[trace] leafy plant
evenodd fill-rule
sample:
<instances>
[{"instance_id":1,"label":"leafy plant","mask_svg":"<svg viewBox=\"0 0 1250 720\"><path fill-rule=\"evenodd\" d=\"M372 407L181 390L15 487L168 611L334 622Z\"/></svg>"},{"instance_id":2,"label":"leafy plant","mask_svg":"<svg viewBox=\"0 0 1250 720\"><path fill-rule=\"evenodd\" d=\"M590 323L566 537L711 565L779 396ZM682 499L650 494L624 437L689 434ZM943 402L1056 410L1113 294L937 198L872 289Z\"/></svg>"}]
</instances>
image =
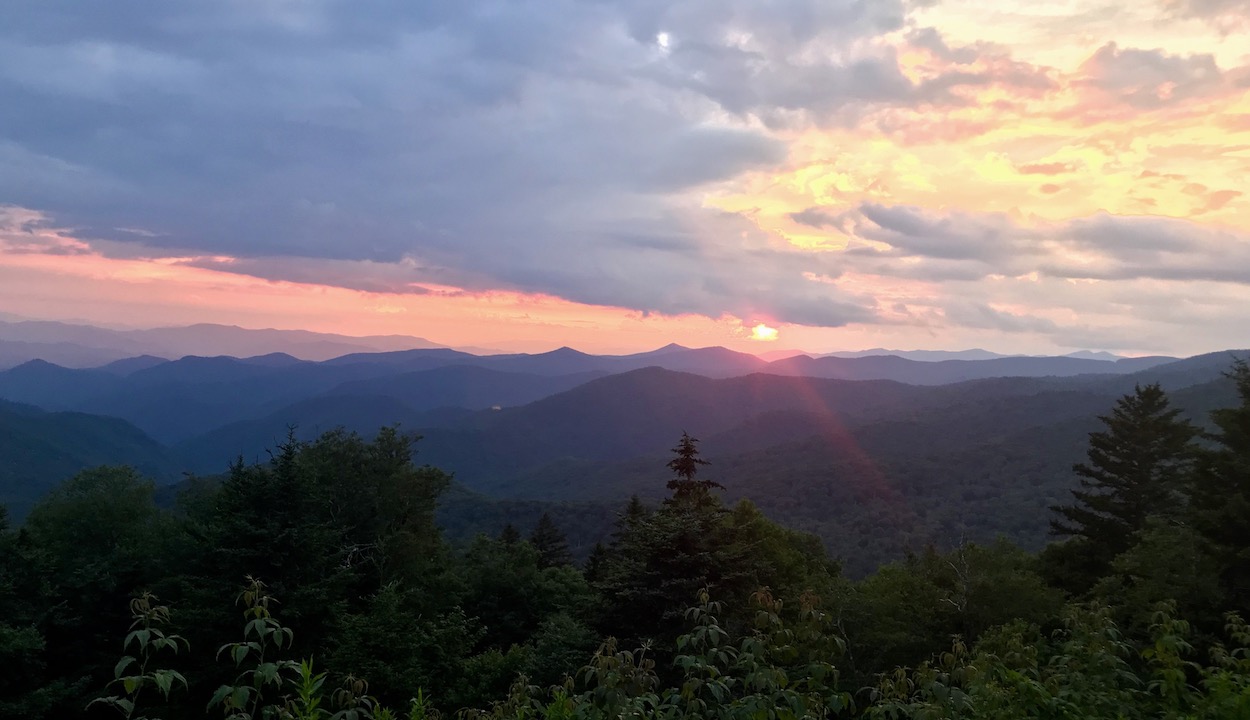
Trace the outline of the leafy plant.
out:
<instances>
[{"instance_id":1,"label":"leafy plant","mask_svg":"<svg viewBox=\"0 0 1250 720\"><path fill-rule=\"evenodd\" d=\"M130 609L133 621L123 644L124 651L133 649L134 655L124 655L114 668L114 679L109 684L120 688L122 693L94 699L88 706L99 704L113 708L124 718L138 720L147 716L138 714L139 700L146 689L155 688L167 701L174 687L180 684L186 689L187 682L184 676L175 670L150 667L156 655L167 649L176 655L180 647L187 650L189 643L179 635L167 633L161 628L169 623L170 614L167 606L155 604L157 597L146 592L130 601Z\"/></svg>"},{"instance_id":2,"label":"leafy plant","mask_svg":"<svg viewBox=\"0 0 1250 720\"><path fill-rule=\"evenodd\" d=\"M291 645L293 632L273 617L269 606L278 602L267 594L265 583L249 576L247 588L241 593L238 600L244 607L245 626L242 641L225 644L218 650L217 657L228 656L236 667L244 668L233 685L222 685L213 695L208 704L209 708L220 706L226 720L264 720L281 717L283 706L271 703L272 694L281 690L284 684L284 673L289 672L301 678L301 664L295 661L272 659L271 654Z\"/></svg>"},{"instance_id":3,"label":"leafy plant","mask_svg":"<svg viewBox=\"0 0 1250 720\"><path fill-rule=\"evenodd\" d=\"M312 660L301 660L297 667L298 676L288 679L288 683L294 686L295 692L294 697L289 697L281 713L282 720L319 720L328 716L328 712L320 707L323 699L322 692L326 677L326 672L314 673Z\"/></svg>"}]
</instances>

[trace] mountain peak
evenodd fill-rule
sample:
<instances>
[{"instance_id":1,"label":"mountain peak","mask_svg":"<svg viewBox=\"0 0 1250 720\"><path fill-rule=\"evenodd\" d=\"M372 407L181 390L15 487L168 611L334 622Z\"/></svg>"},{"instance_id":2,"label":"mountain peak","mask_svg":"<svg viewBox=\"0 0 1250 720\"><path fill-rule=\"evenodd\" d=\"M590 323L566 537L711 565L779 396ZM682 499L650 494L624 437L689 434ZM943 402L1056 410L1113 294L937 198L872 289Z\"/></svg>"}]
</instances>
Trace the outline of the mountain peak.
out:
<instances>
[{"instance_id":1,"label":"mountain peak","mask_svg":"<svg viewBox=\"0 0 1250 720\"><path fill-rule=\"evenodd\" d=\"M546 357L581 357L588 356L586 353L567 346L563 346L561 347L546 353L537 354Z\"/></svg>"},{"instance_id":2,"label":"mountain peak","mask_svg":"<svg viewBox=\"0 0 1250 720\"><path fill-rule=\"evenodd\" d=\"M242 362L270 367L283 367L302 363L305 362L287 353L281 352L274 352L272 353L244 358Z\"/></svg>"},{"instance_id":3,"label":"mountain peak","mask_svg":"<svg viewBox=\"0 0 1250 720\"><path fill-rule=\"evenodd\" d=\"M34 371L44 371L52 369L59 370L67 369L62 366L40 359L32 359L11 368L11 371L25 372Z\"/></svg>"},{"instance_id":4,"label":"mountain peak","mask_svg":"<svg viewBox=\"0 0 1250 720\"><path fill-rule=\"evenodd\" d=\"M676 352L689 350L692 349L674 342L652 351L652 353Z\"/></svg>"}]
</instances>

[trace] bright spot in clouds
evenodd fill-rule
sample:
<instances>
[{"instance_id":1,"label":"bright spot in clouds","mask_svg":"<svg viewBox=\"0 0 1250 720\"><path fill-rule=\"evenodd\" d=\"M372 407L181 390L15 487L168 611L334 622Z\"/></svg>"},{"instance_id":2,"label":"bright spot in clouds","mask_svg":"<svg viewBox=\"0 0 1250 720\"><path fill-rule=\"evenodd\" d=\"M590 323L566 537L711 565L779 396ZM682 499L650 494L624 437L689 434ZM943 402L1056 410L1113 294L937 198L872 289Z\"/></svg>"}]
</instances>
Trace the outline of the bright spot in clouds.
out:
<instances>
[{"instance_id":1,"label":"bright spot in clouds","mask_svg":"<svg viewBox=\"0 0 1250 720\"><path fill-rule=\"evenodd\" d=\"M774 328L762 323L753 326L750 338L757 341L774 341L778 339L778 329Z\"/></svg>"}]
</instances>

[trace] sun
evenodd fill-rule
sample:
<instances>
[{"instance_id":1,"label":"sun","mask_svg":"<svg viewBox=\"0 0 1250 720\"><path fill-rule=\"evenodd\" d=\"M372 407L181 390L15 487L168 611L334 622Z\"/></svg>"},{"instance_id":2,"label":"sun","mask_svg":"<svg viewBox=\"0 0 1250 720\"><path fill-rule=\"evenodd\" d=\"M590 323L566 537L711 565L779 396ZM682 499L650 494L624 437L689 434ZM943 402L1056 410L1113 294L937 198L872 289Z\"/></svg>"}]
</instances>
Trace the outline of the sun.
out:
<instances>
[{"instance_id":1,"label":"sun","mask_svg":"<svg viewBox=\"0 0 1250 720\"><path fill-rule=\"evenodd\" d=\"M778 329L769 326L763 323L759 323L752 328L750 339L757 341L762 341L766 342L778 340Z\"/></svg>"}]
</instances>

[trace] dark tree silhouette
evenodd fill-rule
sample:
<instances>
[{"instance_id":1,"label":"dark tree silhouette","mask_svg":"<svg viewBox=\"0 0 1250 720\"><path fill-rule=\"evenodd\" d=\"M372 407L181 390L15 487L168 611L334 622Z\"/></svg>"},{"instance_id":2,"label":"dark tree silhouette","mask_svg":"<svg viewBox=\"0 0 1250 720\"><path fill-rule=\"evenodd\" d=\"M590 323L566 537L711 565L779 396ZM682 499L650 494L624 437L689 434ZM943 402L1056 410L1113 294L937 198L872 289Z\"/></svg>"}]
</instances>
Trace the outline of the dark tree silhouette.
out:
<instances>
[{"instance_id":1,"label":"dark tree silhouette","mask_svg":"<svg viewBox=\"0 0 1250 720\"><path fill-rule=\"evenodd\" d=\"M1169 407L1168 397L1158 384L1136 387L1134 392L1121 398L1110 416L1099 416L1107 430L1090 433L1087 463L1075 464L1074 471L1079 476L1080 488L1072 491L1076 503L1051 507L1060 517L1051 520L1052 534L1072 536L1090 542L1087 553L1098 558L1102 565L1132 546L1134 533L1142 530L1148 517L1176 518L1184 508L1183 485L1197 430L1186 420L1179 417L1180 411Z\"/></svg>"},{"instance_id":2,"label":"dark tree silhouette","mask_svg":"<svg viewBox=\"0 0 1250 720\"><path fill-rule=\"evenodd\" d=\"M1228 376L1233 380L1240 402L1239 406L1215 410L1210 414L1217 431L1206 436L1212 445L1200 451L1193 478L1191 511L1192 523L1210 545L1221 567L1221 580L1231 606L1244 611L1250 608L1250 466L1250 363L1238 359Z\"/></svg>"},{"instance_id":3,"label":"dark tree silhouette","mask_svg":"<svg viewBox=\"0 0 1250 720\"><path fill-rule=\"evenodd\" d=\"M529 542L539 553L539 568L557 567L572 564L572 558L565 535L554 522L548 513L544 512L541 516L529 538Z\"/></svg>"},{"instance_id":4,"label":"dark tree silhouette","mask_svg":"<svg viewBox=\"0 0 1250 720\"><path fill-rule=\"evenodd\" d=\"M516 527L509 522L504 527L501 531L498 539L503 543L507 545L511 545L521 541L522 537Z\"/></svg>"},{"instance_id":5,"label":"dark tree silhouette","mask_svg":"<svg viewBox=\"0 0 1250 720\"><path fill-rule=\"evenodd\" d=\"M700 466L711 464L700 457L697 447L698 440L684 431L678 445L671 450L676 455L667 465L677 476L669 481L666 486L672 493L672 500L677 501L697 499L708 496L713 488L723 489L723 485L713 480L695 478Z\"/></svg>"}]
</instances>

